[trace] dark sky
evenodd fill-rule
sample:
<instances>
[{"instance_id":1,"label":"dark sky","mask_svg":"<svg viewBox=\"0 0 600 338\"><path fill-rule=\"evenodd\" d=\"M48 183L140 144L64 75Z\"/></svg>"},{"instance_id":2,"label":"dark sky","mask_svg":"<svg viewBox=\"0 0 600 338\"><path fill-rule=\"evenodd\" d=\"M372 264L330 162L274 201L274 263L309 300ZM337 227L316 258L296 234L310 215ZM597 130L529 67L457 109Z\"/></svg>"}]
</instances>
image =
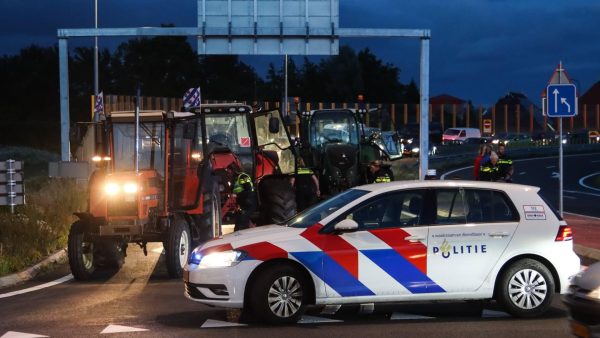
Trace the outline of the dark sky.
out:
<instances>
[{"instance_id":1,"label":"dark sky","mask_svg":"<svg viewBox=\"0 0 600 338\"><path fill-rule=\"evenodd\" d=\"M445 93L472 100L477 104L489 104L510 91L523 92L535 102L540 102L540 95L557 63L561 60L576 85L584 92L594 83L600 80L600 0L355 0L340 0L340 27L377 28L431 28L431 95ZM56 43L56 28L80 28L93 26L93 0L0 0L0 54L15 54L23 47L32 44L48 46ZM163 23L171 23L181 27L196 27L196 0L99 0L100 27L124 27L157 26ZM347 39L340 42L358 48L368 47L381 58L401 68L401 82L407 83L413 78L418 81L419 67L419 44L418 40L382 39L365 40ZM254 64L260 73L268 62L279 61L279 58L253 57L244 59ZM101 47L115 46L119 41L101 39ZM79 39L77 43L92 47L92 39Z\"/></svg>"}]
</instances>

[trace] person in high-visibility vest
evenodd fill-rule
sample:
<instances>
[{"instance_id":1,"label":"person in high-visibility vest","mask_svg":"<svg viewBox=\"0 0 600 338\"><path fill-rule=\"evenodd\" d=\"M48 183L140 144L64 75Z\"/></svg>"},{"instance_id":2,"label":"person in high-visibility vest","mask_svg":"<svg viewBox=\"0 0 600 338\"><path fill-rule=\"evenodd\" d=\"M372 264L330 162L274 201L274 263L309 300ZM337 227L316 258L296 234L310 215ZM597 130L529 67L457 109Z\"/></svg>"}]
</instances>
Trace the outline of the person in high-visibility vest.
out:
<instances>
[{"instance_id":1,"label":"person in high-visibility vest","mask_svg":"<svg viewBox=\"0 0 600 338\"><path fill-rule=\"evenodd\" d=\"M251 225L251 215L256 211L257 207L256 194L251 177L247 174L242 172L238 175L234 184L233 192L236 194L236 201L240 209L236 217L234 231L237 231L249 228Z\"/></svg>"},{"instance_id":2,"label":"person in high-visibility vest","mask_svg":"<svg viewBox=\"0 0 600 338\"><path fill-rule=\"evenodd\" d=\"M493 150L489 156L489 161L482 163L480 167L479 180L482 181L498 181L498 155Z\"/></svg>"},{"instance_id":3,"label":"person in high-visibility vest","mask_svg":"<svg viewBox=\"0 0 600 338\"><path fill-rule=\"evenodd\" d=\"M498 146L498 177L499 179L509 183L512 182L512 178L514 170L513 166L513 162L511 158L506 154L505 144L501 143Z\"/></svg>"},{"instance_id":4,"label":"person in high-visibility vest","mask_svg":"<svg viewBox=\"0 0 600 338\"><path fill-rule=\"evenodd\" d=\"M306 167L303 160L299 158L298 163L297 173L291 182L296 192L296 199L297 211L299 212L315 204L320 196L319 181L312 169Z\"/></svg>"},{"instance_id":5,"label":"person in high-visibility vest","mask_svg":"<svg viewBox=\"0 0 600 338\"><path fill-rule=\"evenodd\" d=\"M368 179L369 183L384 183L393 181L394 177L392 172L389 168L389 166L384 166L381 160L375 160L370 163L369 168L369 172L370 174Z\"/></svg>"}]
</instances>

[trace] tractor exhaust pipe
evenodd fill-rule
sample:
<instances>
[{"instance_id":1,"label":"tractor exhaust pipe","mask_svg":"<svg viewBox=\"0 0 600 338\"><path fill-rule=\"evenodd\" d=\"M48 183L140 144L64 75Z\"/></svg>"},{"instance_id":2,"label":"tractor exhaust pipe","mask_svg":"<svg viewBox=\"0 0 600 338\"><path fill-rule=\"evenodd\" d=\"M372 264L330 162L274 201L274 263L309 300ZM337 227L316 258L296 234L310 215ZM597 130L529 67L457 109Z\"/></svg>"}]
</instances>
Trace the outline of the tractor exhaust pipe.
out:
<instances>
[{"instance_id":1,"label":"tractor exhaust pipe","mask_svg":"<svg viewBox=\"0 0 600 338\"><path fill-rule=\"evenodd\" d=\"M135 137L134 160L134 166L136 175L138 174L139 168L139 157L138 159L139 151L139 118L140 108L139 104L140 100L140 90L139 84L136 91L135 108Z\"/></svg>"}]
</instances>

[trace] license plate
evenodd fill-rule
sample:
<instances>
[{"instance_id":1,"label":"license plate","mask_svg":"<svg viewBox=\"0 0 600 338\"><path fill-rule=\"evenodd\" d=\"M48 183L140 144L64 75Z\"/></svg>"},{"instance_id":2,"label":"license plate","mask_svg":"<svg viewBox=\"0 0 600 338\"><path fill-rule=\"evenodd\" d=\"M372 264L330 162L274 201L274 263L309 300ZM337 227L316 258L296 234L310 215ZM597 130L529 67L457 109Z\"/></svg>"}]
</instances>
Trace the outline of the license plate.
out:
<instances>
[{"instance_id":1,"label":"license plate","mask_svg":"<svg viewBox=\"0 0 600 338\"><path fill-rule=\"evenodd\" d=\"M575 321L571 321L570 324L573 334L579 337L584 338L588 338L590 337L590 333L589 328L584 325L580 323Z\"/></svg>"},{"instance_id":2,"label":"license plate","mask_svg":"<svg viewBox=\"0 0 600 338\"><path fill-rule=\"evenodd\" d=\"M189 271L185 270L183 272L183 279L185 282L189 282Z\"/></svg>"}]
</instances>

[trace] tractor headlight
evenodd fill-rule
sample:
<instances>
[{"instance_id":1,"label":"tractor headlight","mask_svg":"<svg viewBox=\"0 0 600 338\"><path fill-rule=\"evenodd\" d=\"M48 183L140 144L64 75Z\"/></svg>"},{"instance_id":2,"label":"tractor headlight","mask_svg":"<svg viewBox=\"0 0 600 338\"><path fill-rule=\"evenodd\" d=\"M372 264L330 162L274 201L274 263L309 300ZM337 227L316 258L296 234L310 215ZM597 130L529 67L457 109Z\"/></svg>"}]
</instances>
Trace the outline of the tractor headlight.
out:
<instances>
[{"instance_id":1,"label":"tractor headlight","mask_svg":"<svg viewBox=\"0 0 600 338\"><path fill-rule=\"evenodd\" d=\"M414 153L418 153L420 149L417 147L413 147L411 151Z\"/></svg>"},{"instance_id":2,"label":"tractor headlight","mask_svg":"<svg viewBox=\"0 0 600 338\"><path fill-rule=\"evenodd\" d=\"M246 257L246 253L242 251L235 250L231 250L220 252L216 252L208 254L204 256L198 251L194 250L189 260L190 264L196 265L200 268L230 267L236 265Z\"/></svg>"},{"instance_id":3,"label":"tractor headlight","mask_svg":"<svg viewBox=\"0 0 600 338\"><path fill-rule=\"evenodd\" d=\"M136 193L138 191L138 187L137 183L133 182L129 182L124 184L123 189L125 193L132 194Z\"/></svg>"},{"instance_id":4,"label":"tractor headlight","mask_svg":"<svg viewBox=\"0 0 600 338\"><path fill-rule=\"evenodd\" d=\"M107 195L111 195L111 196L115 195L119 192L120 188L118 184L114 182L108 182L107 184L106 182L104 189Z\"/></svg>"}]
</instances>

